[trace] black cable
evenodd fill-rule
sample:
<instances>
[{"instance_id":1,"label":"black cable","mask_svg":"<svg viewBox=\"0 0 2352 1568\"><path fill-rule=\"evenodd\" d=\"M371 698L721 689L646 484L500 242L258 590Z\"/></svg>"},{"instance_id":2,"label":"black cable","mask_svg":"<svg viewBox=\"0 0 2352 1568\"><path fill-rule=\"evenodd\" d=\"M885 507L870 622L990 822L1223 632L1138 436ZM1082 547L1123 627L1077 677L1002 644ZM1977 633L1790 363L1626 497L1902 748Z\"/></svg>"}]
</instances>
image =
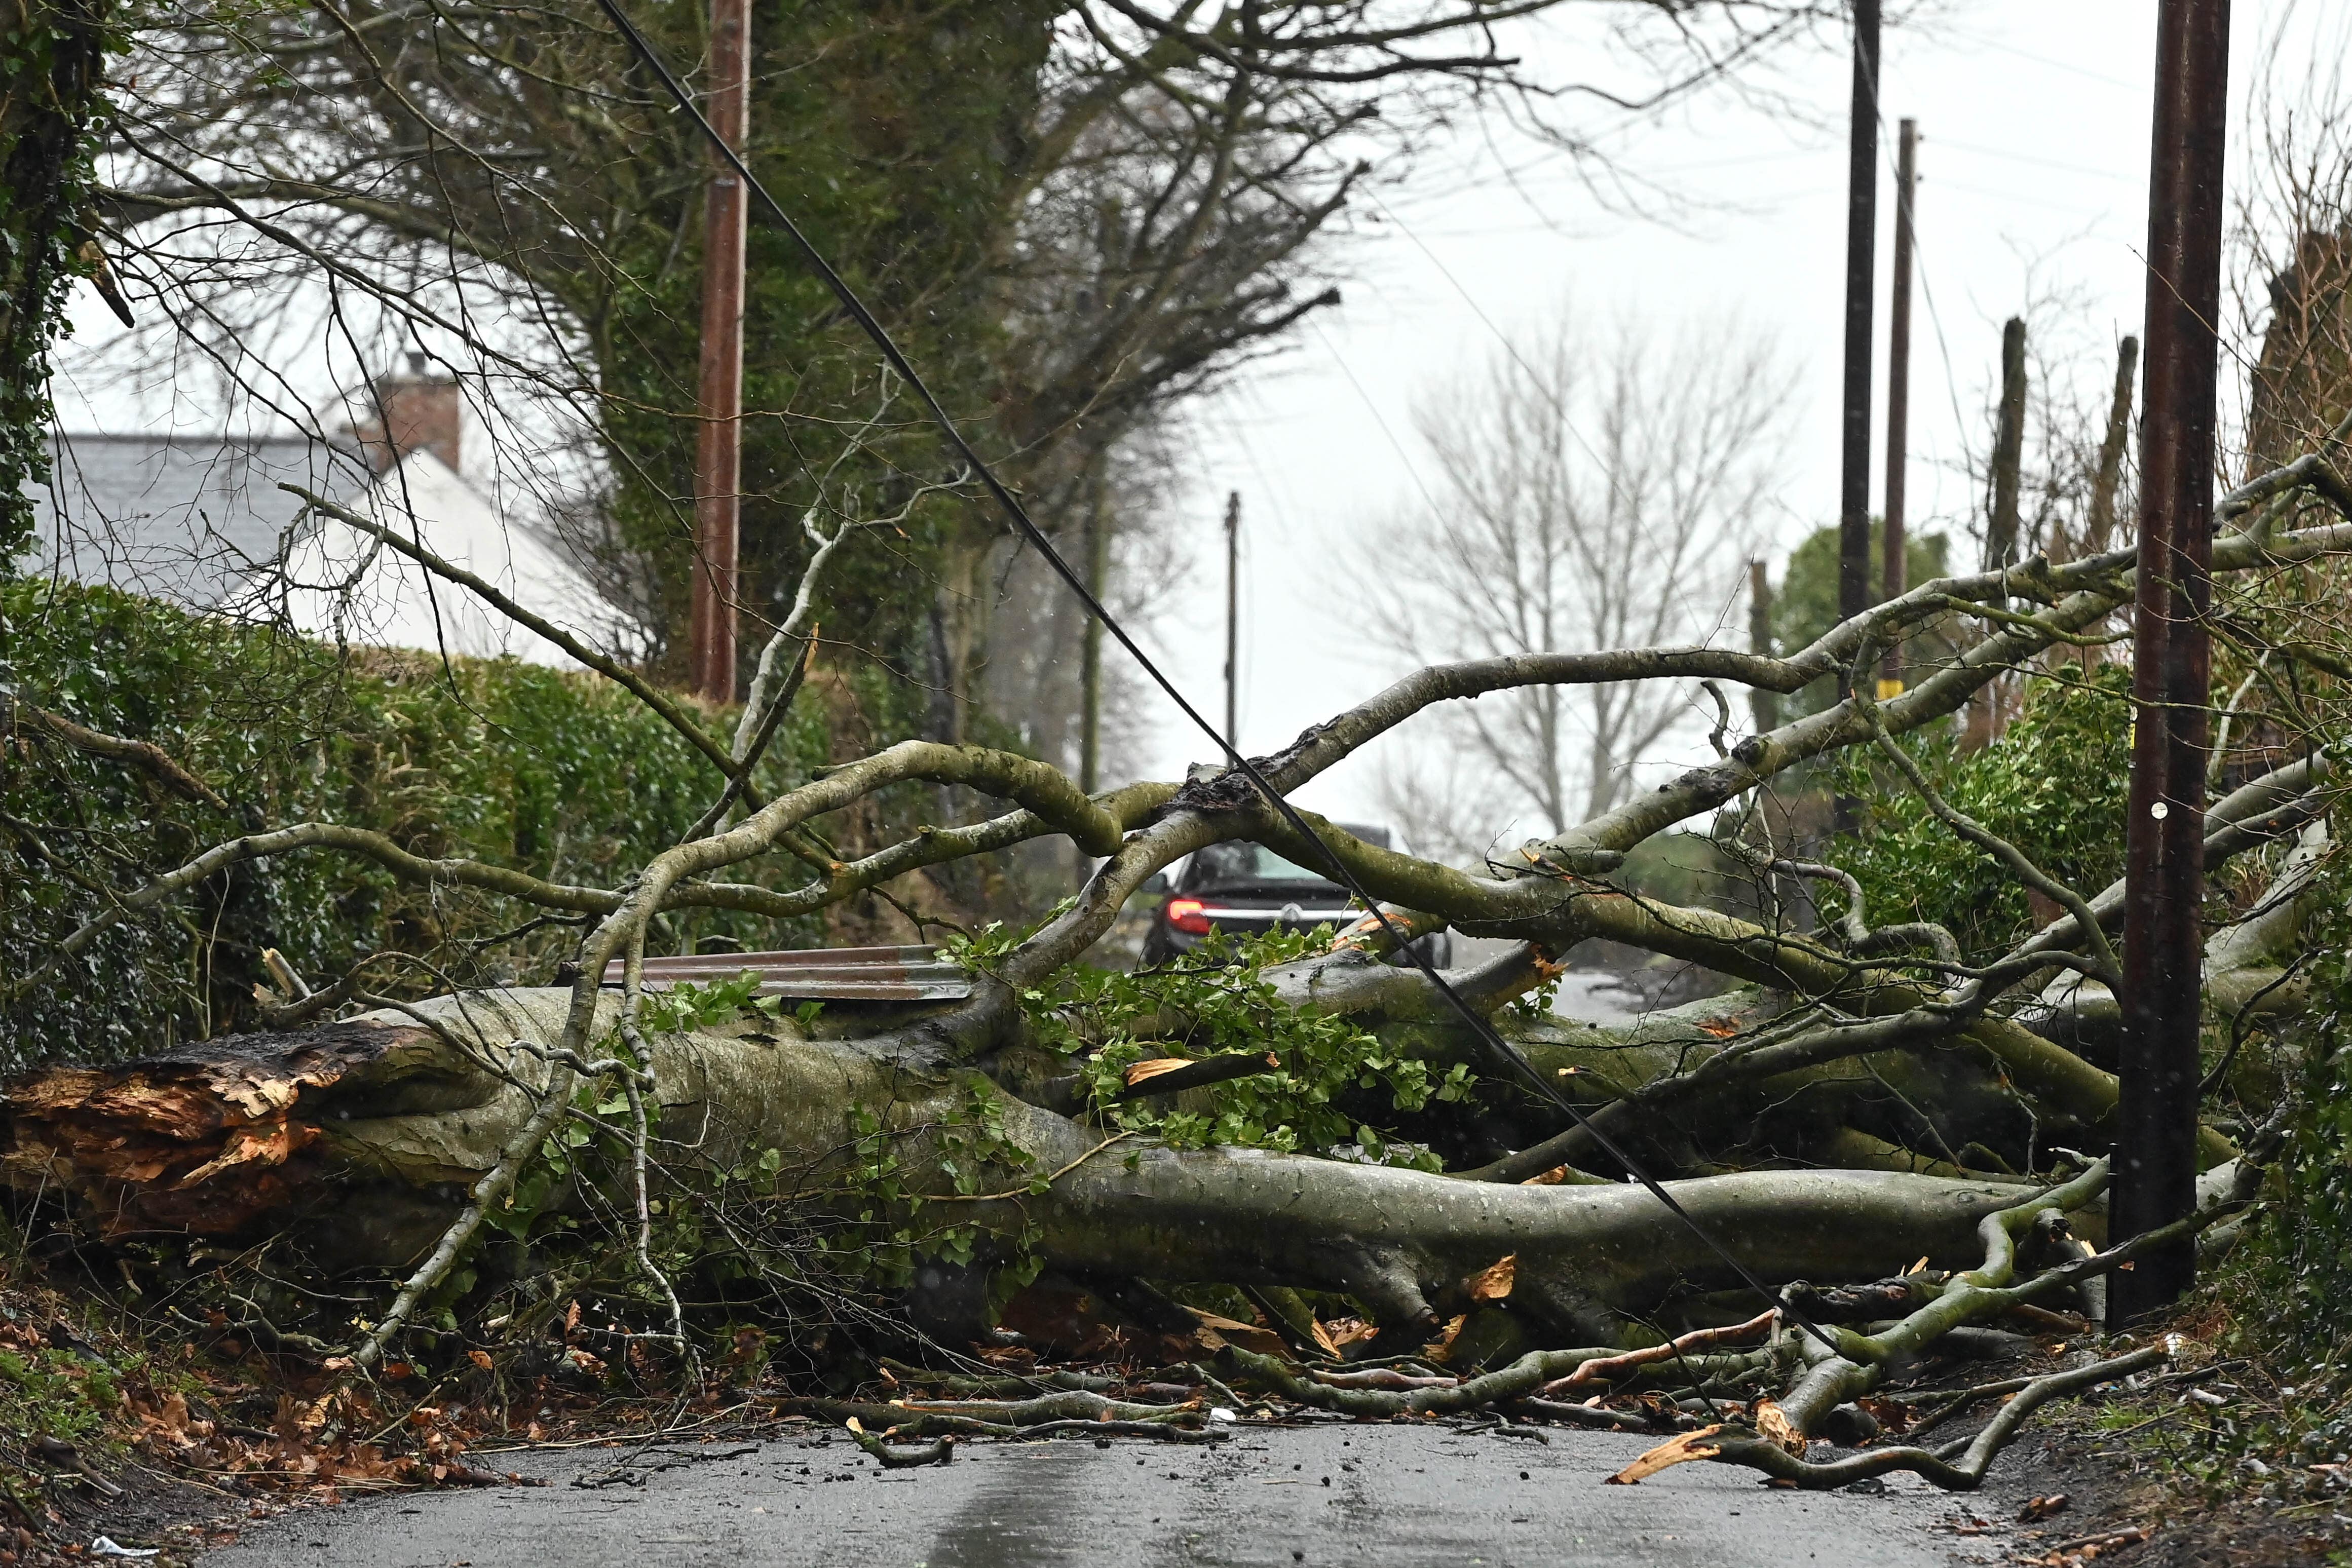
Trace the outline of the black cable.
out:
<instances>
[{"instance_id":1,"label":"black cable","mask_svg":"<svg viewBox=\"0 0 2352 1568\"><path fill-rule=\"evenodd\" d=\"M1473 1030L1487 1052L1567 1114L1753 1290L1832 1351L1837 1343L1780 1298L1706 1230L1660 1183L1549 1081L1464 999L1396 925L1339 858L1234 744L1192 705L1102 604L970 442L882 324L752 172L744 159L716 131L615 0L597 0L643 62L656 74L669 95L798 246L846 311L877 346L887 363L919 396L933 420L1015 527L1087 609L1195 727L1210 737L1292 830L1315 847L1338 883L1365 904L1380 926Z\"/></svg>"}]
</instances>

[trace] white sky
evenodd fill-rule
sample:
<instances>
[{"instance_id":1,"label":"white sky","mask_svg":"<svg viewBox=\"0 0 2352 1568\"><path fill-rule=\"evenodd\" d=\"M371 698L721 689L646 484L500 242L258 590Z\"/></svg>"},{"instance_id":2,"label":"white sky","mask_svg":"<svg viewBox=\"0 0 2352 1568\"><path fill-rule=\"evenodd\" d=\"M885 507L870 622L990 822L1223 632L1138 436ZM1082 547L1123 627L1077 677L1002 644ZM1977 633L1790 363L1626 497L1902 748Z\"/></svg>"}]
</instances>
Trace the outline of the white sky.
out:
<instances>
[{"instance_id":1,"label":"white sky","mask_svg":"<svg viewBox=\"0 0 2352 1568\"><path fill-rule=\"evenodd\" d=\"M1785 60L1774 84L1805 107L1802 123L1717 94L1617 143L1624 165L1691 203L1673 221L1607 213L1559 162L1492 121L1469 120L1402 186L1385 183L1335 255L1345 303L1316 315L1287 353L1252 368L1192 410L1181 442L1192 486L1171 519L1193 565L1146 640L1202 712L1223 716L1223 493L1240 490L1244 521L1241 742L1267 751L1404 672L1350 615L1346 574L1331 565L1406 509L1426 507L1412 417L1415 396L1486 360L1507 333L1572 305L1574 317L1604 330L1628 316L1660 327L1731 316L1774 340L1796 376L1785 486L1769 519L1779 552L1836 517L1848 59L1829 47ZM2064 350L2102 387L2112 373L2114 340L2139 330L2154 22L2153 0L1949 0L1927 29L1890 28L1885 45L1873 493L1883 497L1885 357L1895 120L1914 117L1922 128L1909 480L1911 528L1965 535L1973 499L1962 454L1983 445L2001 321L2035 299L2065 295ZM2242 103L2259 47L2289 16L2326 35L2332 0L2238 0L2232 46L2232 84ZM58 389L68 428L116 425L139 395L124 384L68 374ZM1360 758L1307 789L1306 804L1358 820L1375 813L1376 760ZM1165 779L1213 748L1159 700L1140 772ZM115 329L84 289L74 300L87 367L109 366ZM1565 35L1515 42L1559 58L1559 77L1577 74ZM165 420L190 418L186 379L166 376ZM2230 128L2233 171L2246 141L2241 115ZM1434 743L1427 721L1395 744ZM1726 634L1744 640L1744 605Z\"/></svg>"},{"instance_id":2,"label":"white sky","mask_svg":"<svg viewBox=\"0 0 2352 1568\"><path fill-rule=\"evenodd\" d=\"M1476 132L1384 199L1401 222L1347 242L1342 306L1318 317L1293 353L1252 371L1195 411L1189 444L1195 488L1185 507L1193 574L1158 632L1171 672L1204 712L1222 716L1223 494L1240 490L1244 521L1241 740L1262 753L1403 672L1351 623L1344 580L1328 563L1402 507L1422 506L1411 417L1415 391L1486 356L1506 332L1572 298L1578 318L1603 324L1624 311L1662 324L1732 313L1775 339L1798 375L1787 487L1776 526L1780 550L1837 516L1848 62L1826 53L1797 62L1790 83L1824 126L1798 126L1718 99L1642 137L1626 160L1706 206L1676 225L1608 215L1559 166L1532 165L1533 148L1507 154L1524 167L1509 181ZM2111 380L2115 339L2139 331L2155 7L2148 0L1961 0L1932 31L1886 34L1876 311L1879 410L1874 418L1874 511L1883 490L1885 362L1895 120L1913 116L1921 129L1908 509L1913 531L1966 530L1971 487L1958 470L1969 438L1980 449L2001 324L2036 292L2070 291L2081 304L2070 329L2093 376ZM1374 768L1360 758L1307 789L1307 802L1346 816L1373 810ZM1168 707L1146 774L1168 778L1213 749ZM2241 1L2232 51L2239 93L2259 42L2287 7L2284 0ZM2232 120L2233 165L2244 140ZM1729 634L1744 640L1744 607Z\"/></svg>"}]
</instances>

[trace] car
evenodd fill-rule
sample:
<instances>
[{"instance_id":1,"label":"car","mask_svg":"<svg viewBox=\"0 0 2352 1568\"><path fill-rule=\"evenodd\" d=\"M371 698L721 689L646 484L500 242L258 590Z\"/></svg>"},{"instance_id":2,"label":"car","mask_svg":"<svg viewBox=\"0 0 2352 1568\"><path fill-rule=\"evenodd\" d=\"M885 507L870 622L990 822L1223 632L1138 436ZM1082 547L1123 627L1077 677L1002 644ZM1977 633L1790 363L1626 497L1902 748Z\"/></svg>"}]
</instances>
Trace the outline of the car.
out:
<instances>
[{"instance_id":1,"label":"car","mask_svg":"<svg viewBox=\"0 0 2352 1568\"><path fill-rule=\"evenodd\" d=\"M1276 930L1307 930L1325 925L1344 929L1361 915L1347 891L1322 873L1300 866L1262 845L1244 841L1229 841L1204 847L1173 868L1141 948L1143 965L1157 966L1193 948L1216 930L1234 936L1255 936ZM1449 967L1452 956L1451 935L1439 931L1418 939L1412 946L1434 967ZM1342 823L1336 826L1363 841L1383 848L1399 848L1399 835L1384 826ZM1402 952L1387 961L1403 966L1413 961Z\"/></svg>"}]
</instances>

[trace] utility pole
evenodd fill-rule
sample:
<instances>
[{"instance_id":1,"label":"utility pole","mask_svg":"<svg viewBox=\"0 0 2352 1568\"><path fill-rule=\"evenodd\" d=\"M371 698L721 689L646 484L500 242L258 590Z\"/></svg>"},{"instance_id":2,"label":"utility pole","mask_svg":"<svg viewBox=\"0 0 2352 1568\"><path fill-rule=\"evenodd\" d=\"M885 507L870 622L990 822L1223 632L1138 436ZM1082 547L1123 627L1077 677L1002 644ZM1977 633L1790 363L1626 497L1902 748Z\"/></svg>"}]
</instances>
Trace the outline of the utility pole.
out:
<instances>
[{"instance_id":1,"label":"utility pole","mask_svg":"<svg viewBox=\"0 0 2352 1568\"><path fill-rule=\"evenodd\" d=\"M2027 402L2026 323L2014 316L2004 324L2001 352L2001 384L1991 465L1991 486L1985 570L2000 572L2015 565L2020 523L2023 430Z\"/></svg>"},{"instance_id":2,"label":"utility pole","mask_svg":"<svg viewBox=\"0 0 2352 1568\"><path fill-rule=\"evenodd\" d=\"M2210 553L2215 458L2217 371L2230 5L2227 0L2160 0L2149 200L2138 553L2134 634L2134 746L2127 831L2122 1041L2110 1244L2185 1219L2193 1210L2200 1060L2202 859L2210 668ZM2170 1306L2195 1282L2195 1240L2185 1236L2109 1278L2110 1321L2122 1322Z\"/></svg>"},{"instance_id":3,"label":"utility pole","mask_svg":"<svg viewBox=\"0 0 2352 1568\"><path fill-rule=\"evenodd\" d=\"M1763 657L1773 657L1773 595L1767 561L1756 559L1749 563L1750 608L1749 629L1750 652ZM1780 727L1780 695L1759 685L1750 691L1751 712L1755 733L1761 735Z\"/></svg>"},{"instance_id":4,"label":"utility pole","mask_svg":"<svg viewBox=\"0 0 2352 1568\"><path fill-rule=\"evenodd\" d=\"M740 433L747 191L714 148L707 195L698 410L699 421L695 474L695 553L689 628L693 687L706 701L732 703L736 687L736 618L740 503ZM740 152L748 139L750 0L711 0L708 117L719 135Z\"/></svg>"},{"instance_id":5,"label":"utility pole","mask_svg":"<svg viewBox=\"0 0 2352 1568\"><path fill-rule=\"evenodd\" d=\"M2134 389L2137 382L2140 346L2137 337L2126 335L2120 341L2109 416L2103 439L2089 506L2084 543L2085 555L2105 554L2112 546L2122 465L2127 448ZM2085 648L2086 654L2096 651L2095 646Z\"/></svg>"},{"instance_id":6,"label":"utility pole","mask_svg":"<svg viewBox=\"0 0 2352 1568\"><path fill-rule=\"evenodd\" d=\"M1877 137L1877 92L1880 61L1880 0L1855 0L1851 116L1840 535L1839 611L1842 621L1864 613L1871 605L1869 486Z\"/></svg>"},{"instance_id":7,"label":"utility pole","mask_svg":"<svg viewBox=\"0 0 2352 1568\"><path fill-rule=\"evenodd\" d=\"M1091 795L1098 787L1101 689L1102 623L1097 617L1087 616L1082 633L1081 694L1082 706L1079 781L1081 791ZM1090 507L1087 538L1087 583L1089 594L1100 603L1106 584L1110 528L1105 454L1097 453L1092 462Z\"/></svg>"},{"instance_id":8,"label":"utility pole","mask_svg":"<svg viewBox=\"0 0 2352 1568\"><path fill-rule=\"evenodd\" d=\"M2001 354L2001 383L1990 469L1991 492L1990 496L1983 568L1989 571L2004 571L2016 563L2020 524L2023 431L2027 396L2026 368L2026 327L2022 318L2011 318L2004 324ZM2003 732L2011 685L2004 675L1979 688L1970 698L1967 736L1969 746L1990 745ZM1996 594L1991 601L1996 606L2006 606L2006 594Z\"/></svg>"},{"instance_id":9,"label":"utility pole","mask_svg":"<svg viewBox=\"0 0 2352 1568\"><path fill-rule=\"evenodd\" d=\"M1907 589L1906 491L1907 455L1907 402L1915 233L1916 120L1906 118L1900 120L1895 219L1890 312L1890 349L1882 560L1882 602L1899 598ZM1893 698L1903 691L1900 644L1891 643L1883 655L1877 695L1882 701Z\"/></svg>"},{"instance_id":10,"label":"utility pole","mask_svg":"<svg viewBox=\"0 0 2352 1568\"><path fill-rule=\"evenodd\" d=\"M1238 610L1240 496L1237 490L1230 492L1224 519L1227 547L1228 587L1226 623L1225 688L1225 738L1238 748L1238 710L1237 689L1238 664Z\"/></svg>"}]
</instances>

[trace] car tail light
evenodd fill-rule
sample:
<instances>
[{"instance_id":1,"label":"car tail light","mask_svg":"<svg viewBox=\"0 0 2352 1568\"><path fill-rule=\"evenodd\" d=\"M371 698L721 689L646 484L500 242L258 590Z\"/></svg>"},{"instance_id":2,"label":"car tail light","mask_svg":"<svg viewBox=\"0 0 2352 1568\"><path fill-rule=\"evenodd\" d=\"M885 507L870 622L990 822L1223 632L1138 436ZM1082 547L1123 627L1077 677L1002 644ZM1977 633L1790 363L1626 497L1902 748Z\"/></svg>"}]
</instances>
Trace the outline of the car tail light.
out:
<instances>
[{"instance_id":1,"label":"car tail light","mask_svg":"<svg viewBox=\"0 0 2352 1568\"><path fill-rule=\"evenodd\" d=\"M1212 928L1204 903L1198 898L1176 897L1169 900L1163 908L1166 920L1172 929L1188 935L1203 936L1210 934Z\"/></svg>"}]
</instances>

